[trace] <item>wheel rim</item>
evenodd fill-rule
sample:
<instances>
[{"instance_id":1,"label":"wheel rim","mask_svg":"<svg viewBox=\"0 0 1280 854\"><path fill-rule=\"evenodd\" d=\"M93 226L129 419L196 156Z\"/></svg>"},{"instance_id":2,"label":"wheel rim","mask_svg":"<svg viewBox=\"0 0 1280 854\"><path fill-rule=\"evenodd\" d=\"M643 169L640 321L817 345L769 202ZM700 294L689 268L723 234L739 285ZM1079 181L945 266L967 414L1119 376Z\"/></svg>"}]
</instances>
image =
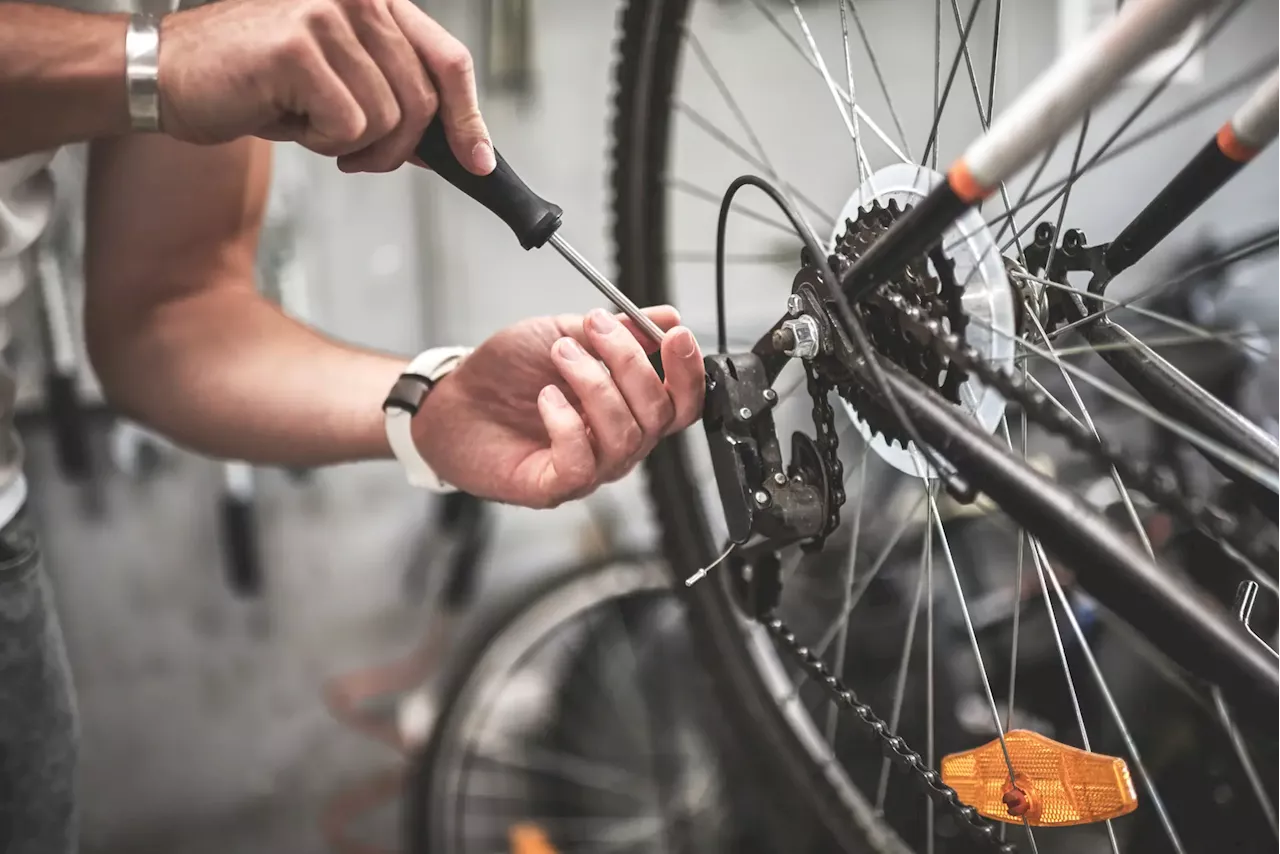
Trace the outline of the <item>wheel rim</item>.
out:
<instances>
[{"instance_id":1,"label":"wheel rim","mask_svg":"<svg viewBox=\"0 0 1280 854\"><path fill-rule=\"evenodd\" d=\"M690 234L710 235L713 231L704 222L701 228L692 225L696 218L687 212L696 204L705 204L708 198L718 195L707 191L707 185L714 186L714 179L704 178L695 165L708 163L706 152L710 150L719 151L723 161L732 160L736 169L745 168L767 174L772 172L781 175L784 186L806 216L821 215L824 210L839 210L839 199L833 204L825 199L820 203L813 202L799 190L801 180L794 180L789 187L785 182L790 178L768 136L768 125L763 130L758 121L753 127L750 121L742 121L745 113L741 106L732 104L732 96L724 97L724 91L731 88L734 74L745 72L746 79L759 81L768 78L769 72L761 70L753 79L750 65L765 66L768 60L776 58L758 49L737 54L729 47L726 38L716 38L731 26L737 26L741 32L748 14L757 15L759 29L782 32L784 21L780 20L787 11L795 11L795 18L791 23L789 40L783 35L777 52L792 59L814 43L807 41L812 34L818 42L823 32L840 34L835 11L827 8L826 29L815 23L815 12L807 9L780 9L777 13L754 2L746 5L756 7L743 9L740 17L730 22L713 11L707 11L706 4L696 4L687 21L687 43L683 52L682 76L671 102L673 115L679 116L670 130L671 152L650 156L653 162L670 166L663 171L667 196L664 205L669 207L670 229L660 236L640 229L640 233L632 236L633 245L619 247L624 258L623 271L624 278L637 269L644 269L648 278L667 284L666 293L652 295L658 298L665 297L681 308L687 322L699 332L704 342L711 339L707 332L712 326L705 312L709 303L706 276L689 272L689 267L707 262L707 253L698 253L672 241ZM1062 665L1068 665L1073 644L1083 649L1087 646L1084 627L1077 624L1087 619L1087 601L1069 586L1058 583L1056 570L1036 544L1017 536L1016 557L1011 562L1017 566L1014 584L1020 591L1030 583L1036 596L1051 604L1047 608L1040 604L1039 618L1050 630L1049 660L1058 659ZM749 330L746 340L730 345L730 349L746 349L762 329L776 317L786 285L790 284L790 275L774 270L772 276L746 275L741 296L735 305L731 303L730 312L737 311L737 325ZM956 569L954 556L948 544L946 552L935 556L943 565L939 575L933 575L932 552L922 544L916 577L906 583L905 599L926 604L908 608L909 616L903 615L907 634L899 660L905 662L910 660L905 652L911 645L909 634L915 622L912 618L924 609L928 612L920 616L919 621L928 625L919 630L934 634L934 610L931 606L935 600L931 578L943 578L951 574L956 589L963 589L961 573L969 573L967 568ZM729 249L736 262L769 263L776 260L775 253L751 252L768 232L760 207L754 206L750 211L734 221L734 229L741 229L742 236ZM902 123L897 110L883 110L876 112L869 105L865 111L857 114L866 119L871 115L878 121L876 130L868 131L865 125L861 134L868 139L890 137L900 149L906 146L894 134L894 128L901 130ZM990 678L984 679L986 699L981 698L988 721L1007 721L1011 714L1010 707L1014 707L1017 668L1009 668L1009 701L996 704ZM827 51L827 79L806 69L823 95L830 95L830 79L842 79L843 68L837 58L841 53ZM1069 408L1078 399L1076 386L1084 387L1079 377L1057 367L1056 360L1048 362L1052 368L1062 374L1059 394ZM945 543L947 532L937 524L938 514L947 508L935 506L937 498L920 499L926 507L922 527L932 532L929 539L940 536ZM715 483L706 465L699 467L699 437L695 437L689 450L691 459L689 463L690 481L707 485ZM1086 682L1098 676L1098 671L1087 661L1076 661L1073 667L1065 667L1073 696L1078 693L1075 682ZM851 11L838 4L847 30L856 34L864 29L872 32L874 25L874 12L865 8L860 11L864 20L855 19ZM863 98L863 93L874 89L881 76L878 69L864 65L848 76L857 78L858 86L856 97ZM658 247L657 257L670 266L659 269L646 269L645 265L659 263L653 259L629 265L625 259L628 252L635 253L638 246ZM1164 843L1173 850L1181 850L1185 847L1166 809L1157 809L1165 836ZM1032 618L1022 613L1027 603L1019 597L1011 616L1014 623L1013 650L1006 649L1001 655L1017 660L1016 639L1024 627L1019 621ZM703 507L710 508L704 513L713 520L711 537L718 538L718 504L712 488L704 490ZM858 539L867 540L866 528L888 528L887 520L854 523L850 546L856 551ZM1137 518L1141 498L1126 497L1122 494L1119 509L1120 521L1131 521ZM841 657L847 647L848 629L847 624L833 637L822 636L819 647L832 646ZM999 238L1012 245L1011 235L1030 227L1030 222L1019 221L1013 229L1007 228L1011 220L1001 223L998 219L993 226ZM847 469L851 482L865 483L868 478L866 466L856 454ZM1000 428L997 438L1009 439L1011 445L1018 446L1018 434L1027 431L1020 422ZM975 92L986 108L983 118L989 121L992 114L992 93L996 92L996 75L992 72L985 97ZM959 70L955 80L955 93L960 93L969 81L966 66L975 58L972 54L964 56L965 65L956 65ZM958 6L949 11L944 4L939 4L940 24L950 26L949 12L954 12L956 28L962 29L962 16ZM980 648L977 630L961 630L958 640L962 645L976 651ZM1067 715L1067 723L1078 722L1084 737L1088 739L1088 729L1077 698L1073 704L1078 710ZM757 643L752 648L760 648L761 668L765 673L778 671L776 659L772 664L766 660L772 655L767 646L762 647ZM1073 169L1088 161L1088 152L1067 150L1066 154ZM717 117L702 108L708 101L694 102L698 94L712 101L718 97L722 99ZM696 70L703 74L702 88L684 88L683 81ZM1060 212L1057 207L1047 209L1060 220L1068 218L1067 205L1071 200L1071 194L1067 193ZM791 114L783 110L783 118L773 123L784 127L807 126L790 118ZM769 306L763 317L745 317L746 308L757 305ZM847 168L846 172L863 172L862 156L861 152L845 159L858 165ZM1149 312L1144 317L1172 326L1167 316ZM1025 199L1032 199L1038 190L1033 179L1027 183ZM1056 349L1050 339L1041 339L1038 345L1042 352ZM940 77L940 91L947 58L944 54L935 73ZM997 28L1001 19L1002 4L996 2L994 18ZM869 586L860 590L855 584L850 599L856 604L855 596L864 595ZM1069 148L1077 149L1076 141L1085 137L1083 132L1079 137L1068 135ZM701 159L683 161L689 150L704 155ZM991 56L999 56L999 41L992 38ZM702 150L689 140L699 134L704 137ZM947 137L945 120L941 125L943 131L939 134L945 150ZM1264 804L1274 801L1274 796L1263 790L1261 800ZM974 622L972 613L957 619L961 624ZM850 515L860 520L863 513L860 505L855 511L852 507ZM1252 797L1247 791L1250 784L1246 783L1240 796L1243 800ZM1078 744L1082 736L1080 731L1066 739ZM764 86L747 84L744 89L759 92ZM1119 841L1111 842L1109 838L1107 843L1119 850L1126 850ZM937 147L930 153L929 162L937 163ZM1146 528L1140 527L1138 538L1148 540ZM789 691L776 698L790 704ZM791 87L774 82L778 89L790 93ZM849 78L846 91L854 92L854 80ZM825 105L831 115L835 115L830 99ZM692 173L699 176L699 181L690 181L687 176ZM1274 355L1268 361L1269 369L1274 370ZM645 217L636 217L632 223L644 223ZM815 751L815 762L821 761L821 751ZM773 296L768 296L770 278L773 286ZM933 670L936 663L931 659L926 668ZM877 574L886 562L882 561L875 567ZM1114 829L1107 827L1108 838L1114 836ZM901 705L901 698L890 704L896 707ZM1035 177L1040 178L1045 170L1039 169ZM868 489L858 489L858 494L865 495ZM933 637L926 647L934 649ZM701 288L701 298L695 293L695 288ZM923 588L929 590L929 595L917 591ZM956 140L968 142L968 135ZM1033 284L1031 280L1023 278L1022 283ZM774 159L761 153L764 148ZM899 683L906 678L895 674ZM781 377L775 387L782 389ZM966 575L967 582L974 582L974 578ZM811 54L807 64L815 64ZM1162 120L1158 120L1150 126L1157 127ZM800 739L808 737L809 733L801 733ZM1128 138L1122 137L1119 143L1124 144ZM887 718L889 709L881 709ZM856 120L851 117L845 126ZM1144 133L1140 129L1134 138ZM1070 602L1068 610L1061 609ZM883 29L876 34L886 35ZM887 545L882 537L880 545ZM705 563L705 555L698 558ZM980 89L974 81L974 90ZM995 655L988 650L987 657ZM930 756L930 765L936 757ZM1196 335L1203 341L1206 336ZM834 100L840 101L838 93ZM716 174L712 169L707 174Z\"/></svg>"}]
</instances>

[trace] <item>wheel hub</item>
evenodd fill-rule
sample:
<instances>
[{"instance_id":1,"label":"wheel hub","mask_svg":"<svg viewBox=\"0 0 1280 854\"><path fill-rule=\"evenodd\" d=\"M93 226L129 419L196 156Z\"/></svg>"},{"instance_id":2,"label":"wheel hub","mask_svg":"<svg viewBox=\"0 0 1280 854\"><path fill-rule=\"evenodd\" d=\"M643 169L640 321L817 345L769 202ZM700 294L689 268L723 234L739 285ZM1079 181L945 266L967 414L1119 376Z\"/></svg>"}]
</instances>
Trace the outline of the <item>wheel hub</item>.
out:
<instances>
[{"instance_id":1,"label":"wheel hub","mask_svg":"<svg viewBox=\"0 0 1280 854\"><path fill-rule=\"evenodd\" d=\"M938 249L910 265L897 279L884 283L860 305L869 338L880 356L903 368L978 421L989 432L996 430L1006 404L1001 394L951 364L903 330L898 313L883 300L894 292L941 321L949 330L965 337L984 359L1002 369L1012 368L1016 327L1014 300L998 245L979 212L969 210L947 231ZM896 164L877 171L848 199L838 219L845 227L832 234L829 245L837 265L851 264L907 210L946 178L922 166ZM877 391L850 383L838 386L847 413L876 454L902 472L920 477L927 473L925 464Z\"/></svg>"}]
</instances>

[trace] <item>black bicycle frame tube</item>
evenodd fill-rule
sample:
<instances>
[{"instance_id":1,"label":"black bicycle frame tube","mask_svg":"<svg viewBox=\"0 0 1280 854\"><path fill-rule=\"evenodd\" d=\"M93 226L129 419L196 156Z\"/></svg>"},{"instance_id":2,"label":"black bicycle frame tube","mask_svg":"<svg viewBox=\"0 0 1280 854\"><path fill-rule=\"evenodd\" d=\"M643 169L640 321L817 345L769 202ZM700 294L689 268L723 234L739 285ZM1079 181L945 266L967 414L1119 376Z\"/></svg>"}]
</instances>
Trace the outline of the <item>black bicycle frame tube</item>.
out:
<instances>
[{"instance_id":1,"label":"black bicycle frame tube","mask_svg":"<svg viewBox=\"0 0 1280 854\"><path fill-rule=\"evenodd\" d=\"M911 415L920 434L970 482L1064 562L1094 598L1146 637L1173 661L1204 680L1219 685L1238 714L1273 729L1280 690L1280 674L1275 657L1221 606L1152 561L1095 511L1066 489L1024 464L934 394L893 366L885 365L885 376L895 395Z\"/></svg>"},{"instance_id":2,"label":"black bicycle frame tube","mask_svg":"<svg viewBox=\"0 0 1280 854\"><path fill-rule=\"evenodd\" d=\"M1273 470L1280 469L1280 453L1271 438L1257 427L1185 375L1161 356L1121 326L1103 318L1081 327L1081 333L1101 357L1145 399L1164 414ZM1228 478L1244 488L1252 504L1274 521L1280 514L1280 497L1268 487L1209 452L1203 452L1206 459Z\"/></svg>"},{"instance_id":3,"label":"black bicycle frame tube","mask_svg":"<svg viewBox=\"0 0 1280 854\"><path fill-rule=\"evenodd\" d=\"M896 275L914 259L922 256L939 243L946 230L974 204L954 190L949 181L941 183L893 224L886 233L872 244L867 250L840 278L840 284L850 302L854 302L866 295L876 286Z\"/></svg>"},{"instance_id":4,"label":"black bicycle frame tube","mask_svg":"<svg viewBox=\"0 0 1280 854\"><path fill-rule=\"evenodd\" d=\"M1105 254L1105 263L1110 276L1115 276L1142 258L1197 209L1243 167L1247 161L1234 159L1224 152L1215 138L1204 146L1111 243Z\"/></svg>"}]
</instances>

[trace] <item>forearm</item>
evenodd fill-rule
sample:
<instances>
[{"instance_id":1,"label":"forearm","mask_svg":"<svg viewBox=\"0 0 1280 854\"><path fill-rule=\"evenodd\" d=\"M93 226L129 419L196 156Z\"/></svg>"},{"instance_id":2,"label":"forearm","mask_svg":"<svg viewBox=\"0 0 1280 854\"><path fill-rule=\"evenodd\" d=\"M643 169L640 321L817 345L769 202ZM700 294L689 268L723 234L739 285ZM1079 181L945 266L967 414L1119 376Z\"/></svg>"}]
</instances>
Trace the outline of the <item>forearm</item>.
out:
<instances>
[{"instance_id":1,"label":"forearm","mask_svg":"<svg viewBox=\"0 0 1280 854\"><path fill-rule=\"evenodd\" d=\"M407 361L336 343L288 317L251 290L216 287L155 308L132 329L90 330L90 347L96 369L113 407L192 449L211 456L294 467L309 467L389 456L380 404Z\"/></svg>"},{"instance_id":2,"label":"forearm","mask_svg":"<svg viewBox=\"0 0 1280 854\"><path fill-rule=\"evenodd\" d=\"M125 35L128 16L90 14L25 3L0 2L0 160L90 139L120 135L129 130L127 94L125 84Z\"/></svg>"}]
</instances>

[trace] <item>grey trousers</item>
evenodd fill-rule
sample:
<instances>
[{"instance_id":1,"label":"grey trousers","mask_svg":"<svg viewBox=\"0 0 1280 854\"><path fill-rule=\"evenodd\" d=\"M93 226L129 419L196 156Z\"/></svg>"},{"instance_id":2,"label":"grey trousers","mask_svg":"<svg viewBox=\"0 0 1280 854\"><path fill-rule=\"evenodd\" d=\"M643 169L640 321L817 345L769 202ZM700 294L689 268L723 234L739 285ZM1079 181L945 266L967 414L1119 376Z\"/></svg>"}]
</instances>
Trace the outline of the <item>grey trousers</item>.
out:
<instances>
[{"instance_id":1,"label":"grey trousers","mask_svg":"<svg viewBox=\"0 0 1280 854\"><path fill-rule=\"evenodd\" d=\"M0 852L7 854L73 854L77 848L75 778L78 747L78 724L74 693L62 633L34 531L24 511L0 531Z\"/></svg>"}]
</instances>

